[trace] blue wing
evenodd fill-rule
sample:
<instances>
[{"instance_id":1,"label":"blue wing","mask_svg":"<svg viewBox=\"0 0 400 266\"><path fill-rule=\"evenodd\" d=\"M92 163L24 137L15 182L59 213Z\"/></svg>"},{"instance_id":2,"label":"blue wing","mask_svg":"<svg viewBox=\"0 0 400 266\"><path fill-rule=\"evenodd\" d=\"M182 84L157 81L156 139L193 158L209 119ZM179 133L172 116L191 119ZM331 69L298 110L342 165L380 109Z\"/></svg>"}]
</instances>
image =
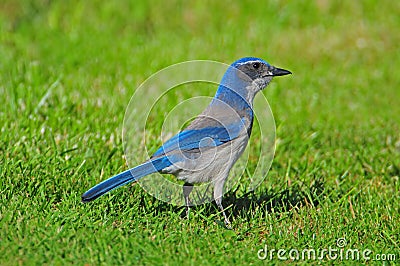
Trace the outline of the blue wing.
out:
<instances>
[{"instance_id":1,"label":"blue wing","mask_svg":"<svg viewBox=\"0 0 400 266\"><path fill-rule=\"evenodd\" d=\"M235 123L231 124L225 127L219 126L215 126L205 127L197 129L187 129L182 131L170 139L166 142L154 153L152 157L156 157L170 152L175 150L188 151L202 148L215 147L223 144L237 138L245 126L242 120ZM211 138L213 141L200 141L206 138Z\"/></svg>"}]
</instances>

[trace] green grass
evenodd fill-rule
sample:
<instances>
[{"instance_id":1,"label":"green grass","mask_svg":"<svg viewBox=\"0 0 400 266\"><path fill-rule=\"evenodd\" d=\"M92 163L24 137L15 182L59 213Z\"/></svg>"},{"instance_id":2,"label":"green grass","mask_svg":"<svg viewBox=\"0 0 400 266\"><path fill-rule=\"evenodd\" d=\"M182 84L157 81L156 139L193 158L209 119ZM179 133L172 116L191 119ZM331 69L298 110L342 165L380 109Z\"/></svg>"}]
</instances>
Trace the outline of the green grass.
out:
<instances>
[{"instance_id":1,"label":"green grass","mask_svg":"<svg viewBox=\"0 0 400 266\"><path fill-rule=\"evenodd\" d=\"M370 249L375 254L394 254L399 262L400 222L400 124L400 54L399 50L400 4L396 1L297 1L287 3L272 1L262 5L260 1L169 3L158 2L88 1L23 1L3 0L0 4L0 265L63 264L93 265L104 264L228 265L237 264L266 264L257 258L257 252L266 245L272 249L335 248L337 238L346 238L347 248ZM147 77L166 66L187 60L208 59L229 63L243 56L257 56L293 72L293 76L275 79L265 92L275 116L277 128L277 151L268 177L254 193L243 195L240 188L227 194L225 201L234 229L228 230L219 224L223 218L214 204L197 206L188 220L181 218L183 209L166 204L150 196L137 185L123 187L89 204L80 203L81 194L96 183L125 169L121 131L125 109L133 92ZM355 261L329 261L325 257L324 262L353 264ZM159 115L157 125L162 124L163 114Z\"/></svg>"}]
</instances>

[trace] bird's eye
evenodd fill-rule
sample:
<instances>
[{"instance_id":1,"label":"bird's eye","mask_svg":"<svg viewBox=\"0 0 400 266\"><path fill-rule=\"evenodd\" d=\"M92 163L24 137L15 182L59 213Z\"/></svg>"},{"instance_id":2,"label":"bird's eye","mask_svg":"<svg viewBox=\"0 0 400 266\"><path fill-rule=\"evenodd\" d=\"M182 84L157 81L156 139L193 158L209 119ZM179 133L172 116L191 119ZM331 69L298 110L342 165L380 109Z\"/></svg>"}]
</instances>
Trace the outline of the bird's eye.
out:
<instances>
[{"instance_id":1,"label":"bird's eye","mask_svg":"<svg viewBox=\"0 0 400 266\"><path fill-rule=\"evenodd\" d=\"M258 62L254 62L256 63L252 63L254 64L252 65L254 69L258 69L260 67L260 63Z\"/></svg>"}]
</instances>

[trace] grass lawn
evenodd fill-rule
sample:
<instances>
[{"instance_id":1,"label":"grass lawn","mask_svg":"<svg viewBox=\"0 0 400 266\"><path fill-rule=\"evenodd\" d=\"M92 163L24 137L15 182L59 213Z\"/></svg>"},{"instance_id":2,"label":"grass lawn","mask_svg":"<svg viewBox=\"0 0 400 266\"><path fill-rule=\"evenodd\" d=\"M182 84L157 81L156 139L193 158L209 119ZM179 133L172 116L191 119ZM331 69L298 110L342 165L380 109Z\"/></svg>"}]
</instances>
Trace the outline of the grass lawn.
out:
<instances>
[{"instance_id":1,"label":"grass lawn","mask_svg":"<svg viewBox=\"0 0 400 266\"><path fill-rule=\"evenodd\" d=\"M115 1L41 0L27 1L1 0L0 8L0 265L66 264L93 265L105 264L198 265L268 264L271 251L274 263L289 263L300 253L297 263L320 263L318 259L301 259L303 249L334 249L367 251L370 264L395 264L400 262L400 49L400 2L394 1L271 1L267 4L256 1L219 1L165 2ZM223 204L227 206L233 229L228 230L221 226L222 216L215 204L209 203L194 208L189 219L181 219L184 209L167 204L149 195L137 184L125 186L91 203L81 204L81 194L96 183L126 169L121 132L126 107L136 88L151 75L164 67L187 60L206 59L228 63L245 56L260 57L277 66L291 70L293 75L275 79L263 93L268 99L276 121L276 153L268 176L254 192L245 194L240 186L226 195ZM322 262L351 264L367 262L363 259L329 258L324 254ZM200 94L212 95L206 87L188 87L187 96ZM149 126L157 133L166 113L160 112ZM268 255L263 261L257 257L264 255L266 246ZM280 257L277 253L278 248L287 252ZM255 167L251 159L248 168ZM160 143L150 142L151 147Z\"/></svg>"}]
</instances>

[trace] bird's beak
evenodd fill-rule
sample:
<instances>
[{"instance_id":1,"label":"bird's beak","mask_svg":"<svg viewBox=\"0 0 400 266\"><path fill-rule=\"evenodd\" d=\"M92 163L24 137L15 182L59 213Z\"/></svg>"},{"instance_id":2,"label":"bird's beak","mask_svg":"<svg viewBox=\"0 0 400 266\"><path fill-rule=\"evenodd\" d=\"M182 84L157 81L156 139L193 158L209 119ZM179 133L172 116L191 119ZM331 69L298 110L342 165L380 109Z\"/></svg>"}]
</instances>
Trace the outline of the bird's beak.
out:
<instances>
[{"instance_id":1,"label":"bird's beak","mask_svg":"<svg viewBox=\"0 0 400 266\"><path fill-rule=\"evenodd\" d=\"M271 71L270 69L265 76L281 76L291 74L293 73L287 70L275 67L273 67Z\"/></svg>"},{"instance_id":2,"label":"bird's beak","mask_svg":"<svg viewBox=\"0 0 400 266\"><path fill-rule=\"evenodd\" d=\"M289 71L284 69L278 68L274 67L276 68L273 68L272 73L273 76L281 76L291 74L293 74Z\"/></svg>"}]
</instances>

